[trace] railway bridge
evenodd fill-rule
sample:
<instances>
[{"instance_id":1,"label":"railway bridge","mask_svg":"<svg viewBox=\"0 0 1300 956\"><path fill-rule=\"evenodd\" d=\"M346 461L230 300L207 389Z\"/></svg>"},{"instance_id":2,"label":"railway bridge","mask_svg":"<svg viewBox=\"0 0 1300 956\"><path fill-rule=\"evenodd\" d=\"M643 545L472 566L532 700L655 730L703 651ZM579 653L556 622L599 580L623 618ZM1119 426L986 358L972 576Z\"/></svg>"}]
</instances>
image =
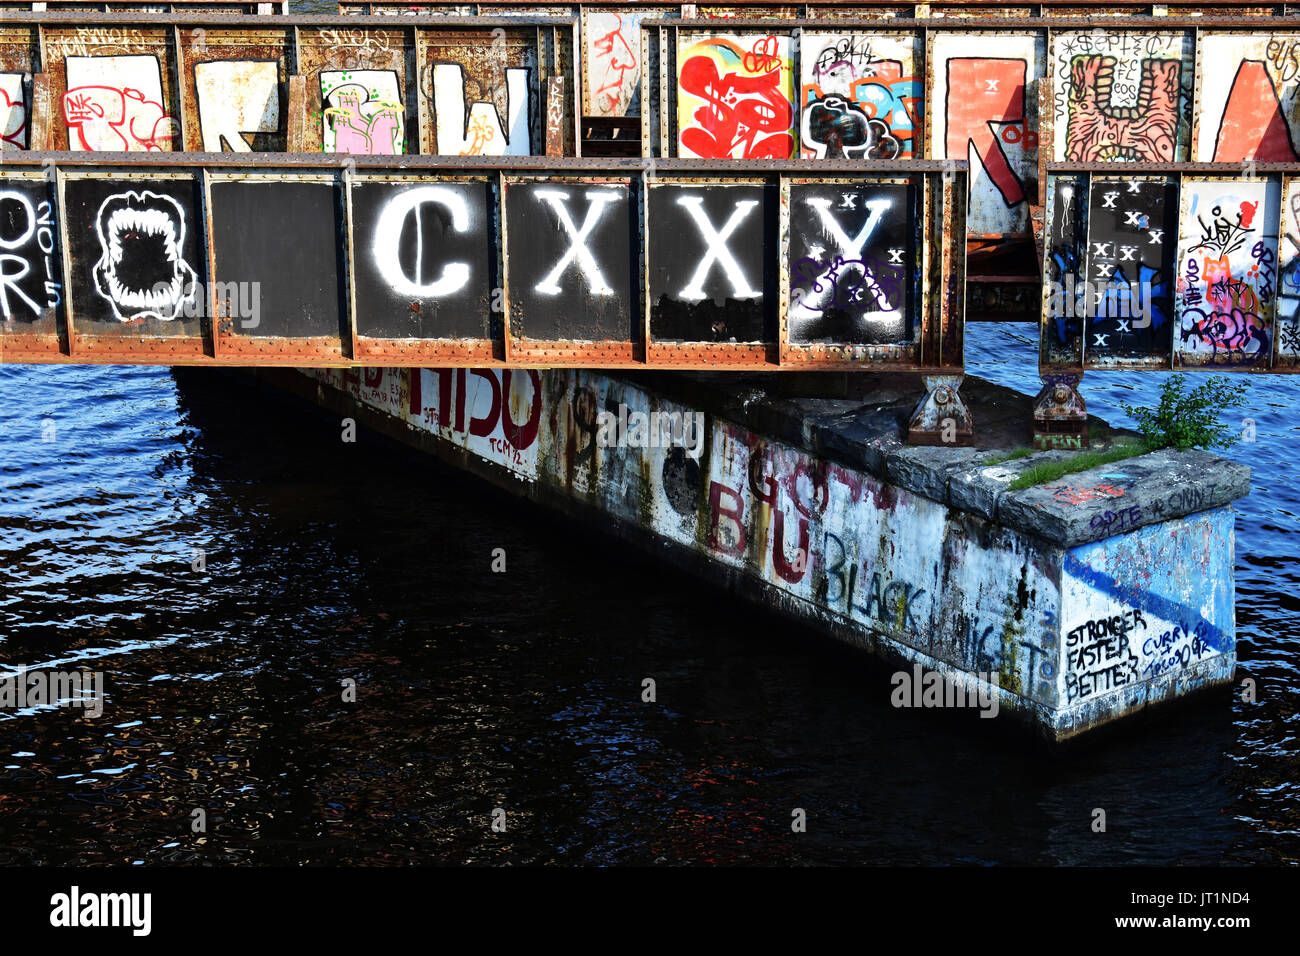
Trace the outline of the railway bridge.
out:
<instances>
[{"instance_id":1,"label":"railway bridge","mask_svg":"<svg viewBox=\"0 0 1300 956\"><path fill-rule=\"evenodd\" d=\"M1160 452L1035 488L1015 485L1029 465L1087 448L1108 430L1088 415L1080 384L1088 370L1293 373L1300 361L1300 9L1288 4L1042 2L1029 4L929 2L718 3L341 2L335 16L294 16L274 2L0 4L0 362L271 366L264 377L556 508L613 520L626 537L676 550L722 583L861 645L997 688L1007 708L1054 740L1233 677L1232 500L1248 492L1249 470L1211 455ZM964 379L964 323L1001 318L1036 320L1042 389L1031 402ZM703 416L708 437L692 450L671 440L596 441L601 414ZM1024 442L1041 454L1006 460Z\"/></svg>"}]
</instances>

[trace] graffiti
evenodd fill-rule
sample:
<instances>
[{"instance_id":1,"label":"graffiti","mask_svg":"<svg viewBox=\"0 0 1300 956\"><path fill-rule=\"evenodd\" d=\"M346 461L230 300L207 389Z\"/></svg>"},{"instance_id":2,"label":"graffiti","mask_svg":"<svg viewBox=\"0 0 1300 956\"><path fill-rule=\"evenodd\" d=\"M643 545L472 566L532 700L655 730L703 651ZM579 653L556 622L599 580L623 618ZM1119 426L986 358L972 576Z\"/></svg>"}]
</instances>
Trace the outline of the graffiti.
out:
<instances>
[{"instance_id":1,"label":"graffiti","mask_svg":"<svg viewBox=\"0 0 1300 956\"><path fill-rule=\"evenodd\" d=\"M321 43L327 47L353 49L373 54L388 53L391 49L390 35L388 31L371 31L367 29L324 29L320 31Z\"/></svg>"},{"instance_id":2,"label":"graffiti","mask_svg":"<svg viewBox=\"0 0 1300 956\"><path fill-rule=\"evenodd\" d=\"M1133 506L1116 512L1108 510L1093 516L1090 522L1090 527L1095 531L1101 534L1108 535L1118 534L1138 526L1142 517L1142 510L1140 506Z\"/></svg>"},{"instance_id":3,"label":"graffiti","mask_svg":"<svg viewBox=\"0 0 1300 956\"><path fill-rule=\"evenodd\" d=\"M1002 668L1002 651L996 641L991 641L994 635L996 624L983 625L983 621L975 617L963 618L952 636L954 645L964 666L973 671L996 672Z\"/></svg>"},{"instance_id":4,"label":"graffiti","mask_svg":"<svg viewBox=\"0 0 1300 956\"><path fill-rule=\"evenodd\" d=\"M1112 57L1092 55L1077 57L1072 64L1066 137L1066 156L1069 161L1096 162L1113 160L1168 162L1174 157L1177 140L1181 61L1143 59L1141 83L1135 107L1123 107L1114 105L1116 60Z\"/></svg>"},{"instance_id":5,"label":"graffiti","mask_svg":"<svg viewBox=\"0 0 1300 956\"><path fill-rule=\"evenodd\" d=\"M507 95L507 118L503 128L500 114L493 103L484 101L473 102L467 112L463 69L458 63L438 63L433 65L432 78L437 153L444 155L529 155L533 154L530 94L530 69L514 67L505 69L505 82Z\"/></svg>"},{"instance_id":6,"label":"graffiti","mask_svg":"<svg viewBox=\"0 0 1300 956\"><path fill-rule=\"evenodd\" d=\"M829 341L869 344L899 343L910 339L907 216L910 197L906 186L849 189L845 187L800 185L791 187L790 304L787 315L791 342Z\"/></svg>"},{"instance_id":7,"label":"graffiti","mask_svg":"<svg viewBox=\"0 0 1300 956\"><path fill-rule=\"evenodd\" d=\"M1181 322L1178 352L1187 361L1265 361L1272 351L1269 321L1276 292L1276 227L1273 210L1278 204L1276 185L1262 182L1228 184L1202 180L1186 180L1183 187L1186 212L1182 230L1177 306Z\"/></svg>"},{"instance_id":8,"label":"graffiti","mask_svg":"<svg viewBox=\"0 0 1300 956\"><path fill-rule=\"evenodd\" d=\"M1020 204L1025 198L1020 178L1012 166L1004 147L1004 137L997 134L995 127L1005 123L1007 129L1025 129L1024 92L1027 66L1024 60L953 58L947 62L948 83L946 156L960 159L969 156L973 164L977 161L981 171L991 182L1008 206ZM974 91L954 97L954 90Z\"/></svg>"},{"instance_id":9,"label":"graffiti","mask_svg":"<svg viewBox=\"0 0 1300 956\"><path fill-rule=\"evenodd\" d=\"M587 88L590 92L589 109L593 116L625 116L633 113L638 95L641 74L639 59L641 14L637 13L617 13L611 9L584 9L583 34L586 40L585 70Z\"/></svg>"},{"instance_id":10,"label":"graffiti","mask_svg":"<svg viewBox=\"0 0 1300 956\"><path fill-rule=\"evenodd\" d=\"M558 281L571 265L575 265L590 294L601 296L611 295L614 290L606 281L600 267L588 246L588 240L601 218L605 206L620 200L622 195L616 191L588 190L584 194L588 204L582 227L576 225L568 209L569 191L560 189L539 189L534 192L536 198L550 206L569 241L569 248L535 287L535 291L547 295L558 295L562 291Z\"/></svg>"},{"instance_id":11,"label":"graffiti","mask_svg":"<svg viewBox=\"0 0 1300 956\"><path fill-rule=\"evenodd\" d=\"M720 36L689 43L685 39L679 54L679 92L678 97L679 155L684 157L715 158L783 159L795 157L794 103L789 37L769 36L746 41L734 36Z\"/></svg>"},{"instance_id":12,"label":"graffiti","mask_svg":"<svg viewBox=\"0 0 1300 956\"><path fill-rule=\"evenodd\" d=\"M149 48L145 33L138 29L99 27L78 27L73 35L59 37L55 43L64 56L94 56L103 52L143 51Z\"/></svg>"},{"instance_id":13,"label":"graffiti","mask_svg":"<svg viewBox=\"0 0 1300 956\"><path fill-rule=\"evenodd\" d=\"M1027 111L1026 86L1041 75L1045 40L1033 35L940 34L934 36L927 68L930 86L929 157L969 161L967 228L973 234L1029 233L1030 227L1025 183L1035 178L1037 163L1037 124Z\"/></svg>"},{"instance_id":14,"label":"graffiti","mask_svg":"<svg viewBox=\"0 0 1300 956\"><path fill-rule=\"evenodd\" d=\"M322 101L325 106L323 113L323 151L327 153L349 153L359 155L401 155L404 151L404 114L396 72L384 70L363 70L359 71L321 71L320 79Z\"/></svg>"},{"instance_id":15,"label":"graffiti","mask_svg":"<svg viewBox=\"0 0 1300 956\"><path fill-rule=\"evenodd\" d=\"M1284 206L1280 211L1282 222L1279 253L1279 286L1276 307L1276 331L1278 356L1290 359L1300 355L1300 180L1288 180Z\"/></svg>"},{"instance_id":16,"label":"graffiti","mask_svg":"<svg viewBox=\"0 0 1300 956\"><path fill-rule=\"evenodd\" d=\"M1121 614L1090 620L1070 630L1065 637L1065 654L1066 660L1065 683L1068 702L1087 698L1125 686L1137 680L1139 660L1132 648L1131 634L1139 629L1146 630L1148 625L1141 611L1133 609Z\"/></svg>"},{"instance_id":17,"label":"graffiti","mask_svg":"<svg viewBox=\"0 0 1300 956\"><path fill-rule=\"evenodd\" d=\"M277 61L226 61L199 62L194 68L195 91L203 150L214 152L229 151L240 152L271 148L271 143L258 142L280 131L280 96L279 69Z\"/></svg>"},{"instance_id":18,"label":"graffiti","mask_svg":"<svg viewBox=\"0 0 1300 956\"><path fill-rule=\"evenodd\" d=\"M900 157L902 150L900 142L891 133L887 124L881 120L871 119L855 104L848 103L840 96L829 96L818 99L814 99L805 104L802 132L803 141L816 158L848 159L853 158L878 159L894 159Z\"/></svg>"},{"instance_id":19,"label":"graffiti","mask_svg":"<svg viewBox=\"0 0 1300 956\"><path fill-rule=\"evenodd\" d=\"M1223 213L1221 206L1216 206L1212 209L1211 220L1208 224L1202 216L1196 217L1202 233L1199 239L1190 251L1204 250L1220 258L1229 255L1243 246L1254 230L1251 225L1259 203L1241 202L1232 219Z\"/></svg>"},{"instance_id":20,"label":"graffiti","mask_svg":"<svg viewBox=\"0 0 1300 956\"><path fill-rule=\"evenodd\" d=\"M1168 353L1174 310L1173 278L1178 209L1176 184L1161 180L1113 180L1093 177L1088 208L1088 236L1084 255L1085 273L1088 281L1102 290L1099 306L1087 322L1086 348L1088 355Z\"/></svg>"},{"instance_id":21,"label":"graffiti","mask_svg":"<svg viewBox=\"0 0 1300 956\"><path fill-rule=\"evenodd\" d=\"M421 419L425 424L460 434L463 439L482 439L481 443L492 457L515 467L525 467L527 462L523 454L534 447L541 423L542 395L540 377L536 370L493 370L460 368L425 370L438 379L436 394L431 388L428 397L438 396L431 406L424 404L422 393L411 398L412 405L421 404ZM519 398L517 384L529 382L529 397L526 401Z\"/></svg>"},{"instance_id":22,"label":"graffiti","mask_svg":"<svg viewBox=\"0 0 1300 956\"><path fill-rule=\"evenodd\" d=\"M650 330L652 339L751 342L764 338L764 290L766 275L766 194L762 186L729 186L708 187L663 183L650 185L647 204L651 230L674 236L673 243L651 245L649 281L651 300Z\"/></svg>"},{"instance_id":23,"label":"graffiti","mask_svg":"<svg viewBox=\"0 0 1300 956\"><path fill-rule=\"evenodd\" d=\"M23 318L38 318L61 303L62 285L55 263L56 238L51 204L47 199L37 198L16 185L0 188L0 315L6 323L21 317L15 310L20 303L31 315L22 314Z\"/></svg>"},{"instance_id":24,"label":"graffiti","mask_svg":"<svg viewBox=\"0 0 1300 956\"><path fill-rule=\"evenodd\" d=\"M1087 33L1062 33L1053 38L1055 143L1054 156L1059 160L1086 162L1117 161L1169 162L1185 158L1190 125L1192 66L1190 37L1182 33L1147 34L1135 31L1094 31Z\"/></svg>"},{"instance_id":25,"label":"graffiti","mask_svg":"<svg viewBox=\"0 0 1300 956\"><path fill-rule=\"evenodd\" d=\"M925 595L926 591L904 581L891 581L885 585L879 572L872 572L870 586L865 588L866 594L865 604L853 602L851 583L849 601L857 612L894 631L916 633L919 627L913 614L919 598Z\"/></svg>"},{"instance_id":26,"label":"graffiti","mask_svg":"<svg viewBox=\"0 0 1300 956\"><path fill-rule=\"evenodd\" d=\"M1141 646L1142 654L1149 659L1143 666L1141 672L1144 677L1154 677L1173 670L1181 670L1215 652L1206 639L1209 629L1206 622L1198 621L1190 631L1182 625L1176 625L1159 636L1146 638Z\"/></svg>"},{"instance_id":27,"label":"graffiti","mask_svg":"<svg viewBox=\"0 0 1300 956\"><path fill-rule=\"evenodd\" d=\"M639 333L639 314L633 265L633 214L637 207L629 180L608 180L590 184L556 178L507 183L504 212L506 235L506 282L511 332L523 338L547 342L566 340L628 342Z\"/></svg>"},{"instance_id":28,"label":"graffiti","mask_svg":"<svg viewBox=\"0 0 1300 956\"><path fill-rule=\"evenodd\" d=\"M1241 60L1224 103L1215 134L1213 151L1208 160L1215 162L1242 162L1250 159L1265 162L1300 162L1291 126L1283 109L1278 92L1264 62L1256 60ZM1203 104L1202 115L1209 115L1209 104Z\"/></svg>"},{"instance_id":29,"label":"graffiti","mask_svg":"<svg viewBox=\"0 0 1300 956\"><path fill-rule=\"evenodd\" d=\"M27 149L28 118L23 86L23 73L0 73L0 149L17 149Z\"/></svg>"},{"instance_id":30,"label":"graffiti","mask_svg":"<svg viewBox=\"0 0 1300 956\"><path fill-rule=\"evenodd\" d=\"M179 131L178 123L167 114L162 102L161 76L158 60L152 56L70 57L66 61L68 89L62 100L63 115L68 128L71 149L82 151L139 151L170 150L172 141Z\"/></svg>"},{"instance_id":31,"label":"graffiti","mask_svg":"<svg viewBox=\"0 0 1300 956\"><path fill-rule=\"evenodd\" d=\"M921 84L913 75L914 38L857 34L805 34L802 41L803 65L801 96L802 111L801 124L802 155L806 158L856 158L879 159L910 158L916 154L915 129L920 112Z\"/></svg>"},{"instance_id":32,"label":"graffiti","mask_svg":"<svg viewBox=\"0 0 1300 956\"><path fill-rule=\"evenodd\" d=\"M1290 319L1285 322L1280 322L1278 331L1279 339L1279 351L1289 355L1295 355L1300 354L1300 323L1294 319Z\"/></svg>"},{"instance_id":33,"label":"graffiti","mask_svg":"<svg viewBox=\"0 0 1300 956\"><path fill-rule=\"evenodd\" d=\"M141 192L130 191L110 196L100 207L95 221L101 256L94 269L95 291L110 303L114 316L124 322L154 318L171 321L196 301L196 272L184 258L185 218L181 205L173 198L146 190Z\"/></svg>"},{"instance_id":34,"label":"graffiti","mask_svg":"<svg viewBox=\"0 0 1300 956\"><path fill-rule=\"evenodd\" d=\"M700 301L707 297L703 287L715 263L721 268L735 298L746 299L761 296L761 291L752 287L744 271L727 245L727 240L759 204L757 199L741 200L736 203L731 215L719 231L704 212L704 199L699 196L680 196L677 201L688 213L706 246L705 254L688 283L679 293L680 298L690 301Z\"/></svg>"},{"instance_id":35,"label":"graffiti","mask_svg":"<svg viewBox=\"0 0 1300 956\"><path fill-rule=\"evenodd\" d=\"M445 212L452 233L467 233L470 228L469 206L464 195L453 187L440 185L424 185L403 191L384 206L375 226L372 253L375 266L382 277L398 295L422 298L434 298L448 296L465 288L470 281L471 268L468 263L461 261L443 263L436 276L425 278L423 250L417 247L407 263L403 262L401 246L409 222L417 241L417 246L422 245L424 234L422 219L426 205L436 207L429 214L433 217Z\"/></svg>"},{"instance_id":36,"label":"graffiti","mask_svg":"<svg viewBox=\"0 0 1300 956\"><path fill-rule=\"evenodd\" d=\"M1053 497L1056 501L1073 505L1079 505L1094 501L1124 497L1125 489L1106 482L1101 482L1087 486L1078 486L1064 482L1055 482L1040 486L1043 490L1052 492Z\"/></svg>"}]
</instances>

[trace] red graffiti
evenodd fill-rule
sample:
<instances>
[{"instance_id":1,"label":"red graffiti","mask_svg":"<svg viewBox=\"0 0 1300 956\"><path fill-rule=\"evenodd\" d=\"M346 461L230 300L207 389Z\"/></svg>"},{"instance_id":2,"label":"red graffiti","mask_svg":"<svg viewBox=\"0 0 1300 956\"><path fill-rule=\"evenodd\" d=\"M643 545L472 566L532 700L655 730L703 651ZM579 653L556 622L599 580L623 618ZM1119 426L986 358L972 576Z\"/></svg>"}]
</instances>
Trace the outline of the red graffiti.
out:
<instances>
[{"instance_id":1,"label":"red graffiti","mask_svg":"<svg viewBox=\"0 0 1300 956\"><path fill-rule=\"evenodd\" d=\"M432 371L438 381L438 395L435 407L423 409L426 423L491 440L494 450L502 451L491 437L499 422L507 444L517 451L525 450L536 441L541 424L542 396L540 373L535 370L502 370L499 374L491 369L439 368ZM483 417L476 417L467 405L467 374L472 374L487 383L490 390L489 408ZM522 421L516 419L511 399L515 374L527 374L531 387L531 402ZM412 373L411 412L424 404L419 392L418 374Z\"/></svg>"},{"instance_id":2,"label":"red graffiti","mask_svg":"<svg viewBox=\"0 0 1300 956\"><path fill-rule=\"evenodd\" d=\"M1052 491L1054 499L1061 502L1077 505L1092 501L1122 497L1126 494L1124 489L1103 482L1095 485L1083 487L1061 484L1057 483L1044 485L1044 490Z\"/></svg>"},{"instance_id":3,"label":"red graffiti","mask_svg":"<svg viewBox=\"0 0 1300 956\"><path fill-rule=\"evenodd\" d=\"M165 114L162 104L145 98L144 94L135 89L100 86L83 86L71 89L63 96L63 109L70 136L75 132L77 142L82 149L96 151L137 151L170 150L177 122Z\"/></svg>"},{"instance_id":4,"label":"red graffiti","mask_svg":"<svg viewBox=\"0 0 1300 956\"><path fill-rule=\"evenodd\" d=\"M707 102L693 113L694 124L681 131L681 144L697 156L708 158L784 159L793 156L795 144L791 129L794 108L781 89L781 66L757 76L742 76L732 72L720 77L715 61L710 56L700 55L686 60L681 69L680 84L682 90Z\"/></svg>"},{"instance_id":5,"label":"red graffiti","mask_svg":"<svg viewBox=\"0 0 1300 956\"><path fill-rule=\"evenodd\" d=\"M16 109L21 114L21 122L14 128L0 135L0 139L19 149L26 149L25 135L27 128L27 119L25 106L21 96L17 102L11 100L6 90L0 88L0 114L9 119L12 111Z\"/></svg>"},{"instance_id":6,"label":"red graffiti","mask_svg":"<svg viewBox=\"0 0 1300 956\"><path fill-rule=\"evenodd\" d=\"M742 64L746 72L754 74L769 72L781 68L781 57L779 53L779 42L775 36L768 36L757 41L749 52L745 54L742 60Z\"/></svg>"},{"instance_id":7,"label":"red graffiti","mask_svg":"<svg viewBox=\"0 0 1300 956\"><path fill-rule=\"evenodd\" d=\"M1024 94L1026 63L1020 59L995 59L953 58L948 61L948 76L946 122L946 157L965 160L973 147L984 170L1009 206L1019 203L1025 198L1021 183L1002 148L994 127L1004 124L1022 125L1025 121Z\"/></svg>"},{"instance_id":8,"label":"red graffiti","mask_svg":"<svg viewBox=\"0 0 1300 956\"><path fill-rule=\"evenodd\" d=\"M1250 228L1259 204L1255 202L1242 201L1239 206L1240 216L1240 223L1243 228Z\"/></svg>"},{"instance_id":9,"label":"red graffiti","mask_svg":"<svg viewBox=\"0 0 1300 956\"><path fill-rule=\"evenodd\" d=\"M598 83L593 96L603 98L605 108L610 111L618 107L624 96L625 75L637 68L637 57L623 34L623 21L620 15L606 11L606 15L613 18L614 28L593 41L595 59L592 68Z\"/></svg>"},{"instance_id":10,"label":"red graffiti","mask_svg":"<svg viewBox=\"0 0 1300 956\"><path fill-rule=\"evenodd\" d=\"M1263 61L1244 60L1240 64L1228 96L1220 122L1213 158L1215 162L1240 162L1251 159L1263 162L1299 162L1300 158L1294 147L1292 137L1273 83Z\"/></svg>"}]
</instances>

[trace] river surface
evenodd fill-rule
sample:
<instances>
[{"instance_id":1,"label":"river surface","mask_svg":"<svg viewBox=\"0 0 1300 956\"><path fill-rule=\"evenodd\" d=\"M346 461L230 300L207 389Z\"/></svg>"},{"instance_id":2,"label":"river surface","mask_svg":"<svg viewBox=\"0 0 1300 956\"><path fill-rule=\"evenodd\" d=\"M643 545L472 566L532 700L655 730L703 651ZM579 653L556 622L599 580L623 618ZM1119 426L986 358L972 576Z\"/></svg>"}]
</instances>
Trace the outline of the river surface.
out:
<instances>
[{"instance_id":1,"label":"river surface","mask_svg":"<svg viewBox=\"0 0 1300 956\"><path fill-rule=\"evenodd\" d=\"M1225 691L1062 759L1045 760L971 716L891 709L887 672L874 661L740 603L593 530L582 529L366 432L354 446L340 443L337 424L238 375L215 370L0 365L0 663L102 669L108 701L98 720L67 708L0 712L0 863L99 864L228 863L774 863L1235 864L1300 861L1300 672L1300 453L1296 378L1251 376L1247 409L1257 437L1231 453L1254 468L1254 492L1237 506L1237 585L1240 675L1258 681L1260 700L1252 705ZM1033 328L1009 324L971 327L967 368L1025 391L1036 386ZM1092 411L1121 422L1120 401L1154 402L1162 375L1088 375L1084 389ZM490 573L492 548L506 549L507 573ZM641 680L656 678L658 702L641 703ZM356 680L357 702L342 700L341 677ZM1089 828L1096 807L1107 810L1107 833ZM807 812L807 833L791 832L794 809ZM505 833L491 830L494 809L505 809Z\"/></svg>"}]
</instances>

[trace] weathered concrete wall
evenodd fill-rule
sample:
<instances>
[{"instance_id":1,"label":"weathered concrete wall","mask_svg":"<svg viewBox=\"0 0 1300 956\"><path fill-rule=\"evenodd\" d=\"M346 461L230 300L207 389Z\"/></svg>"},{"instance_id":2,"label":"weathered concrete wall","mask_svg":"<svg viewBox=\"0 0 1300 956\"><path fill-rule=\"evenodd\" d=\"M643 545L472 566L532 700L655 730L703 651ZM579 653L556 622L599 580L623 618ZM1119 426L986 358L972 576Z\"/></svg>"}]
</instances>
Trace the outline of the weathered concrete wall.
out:
<instances>
[{"instance_id":1,"label":"weathered concrete wall","mask_svg":"<svg viewBox=\"0 0 1300 956\"><path fill-rule=\"evenodd\" d=\"M917 390L912 382L864 376L626 376L579 370L415 369L264 371L279 383L543 503L602 521L618 533L687 560L736 592L755 597L851 643L973 680L994 674L1001 705L1056 741L1192 690L1231 680L1235 665L1232 500L1248 492L1249 469L1203 453L1157 453L1016 493L1006 487L1018 471L1060 451L1001 464L984 464L997 450L904 447L897 436ZM635 422L639 413L701 415L702 437L683 432L679 444L601 445L601 411ZM1023 427L1025 397L968 379L968 400L986 408L985 440L1007 445L1010 425L999 425L994 408Z\"/></svg>"}]
</instances>

